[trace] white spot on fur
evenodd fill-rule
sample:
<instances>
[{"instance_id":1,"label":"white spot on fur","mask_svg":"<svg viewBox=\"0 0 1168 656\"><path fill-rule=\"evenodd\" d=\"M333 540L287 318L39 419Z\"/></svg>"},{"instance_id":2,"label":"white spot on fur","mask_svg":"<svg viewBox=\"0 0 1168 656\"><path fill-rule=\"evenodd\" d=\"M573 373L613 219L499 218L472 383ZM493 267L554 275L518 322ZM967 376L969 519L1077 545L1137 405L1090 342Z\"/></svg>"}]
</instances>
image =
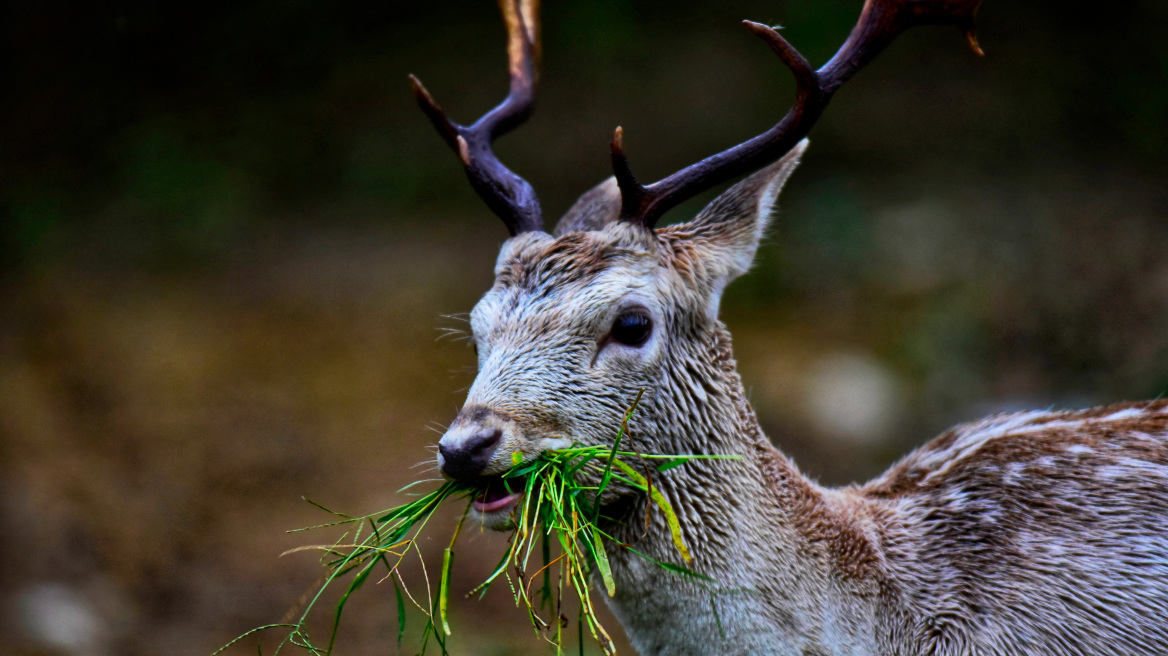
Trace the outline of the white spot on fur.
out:
<instances>
[{"instance_id":1,"label":"white spot on fur","mask_svg":"<svg viewBox=\"0 0 1168 656\"><path fill-rule=\"evenodd\" d=\"M1098 420L1105 422L1123 420L1136 418L1145 415L1146 411L1140 408L1130 407L1113 413Z\"/></svg>"},{"instance_id":2,"label":"white spot on fur","mask_svg":"<svg viewBox=\"0 0 1168 656\"><path fill-rule=\"evenodd\" d=\"M1147 476L1155 476L1163 478L1168 478L1168 467L1155 463L1128 457L1122 457L1117 459L1116 464L1116 468L1124 468L1128 469L1127 475L1144 477Z\"/></svg>"},{"instance_id":3,"label":"white spot on fur","mask_svg":"<svg viewBox=\"0 0 1168 656\"><path fill-rule=\"evenodd\" d=\"M986 511L979 516L981 522L989 524L997 524L1002 514L1000 506L993 504L987 506Z\"/></svg>"},{"instance_id":4,"label":"white spot on fur","mask_svg":"<svg viewBox=\"0 0 1168 656\"><path fill-rule=\"evenodd\" d=\"M944 475L951 469L975 454L987 444L995 439L1011 435L1021 435L1063 430L1080 431L1092 424L1127 420L1145 414L1144 409L1128 408L1100 418L1074 419L1053 419L1061 415L1057 413L1037 411L999 415L957 428L958 438L947 448L922 454L917 467L932 470L923 481ZM1047 463L1035 463L1044 466L1052 466Z\"/></svg>"},{"instance_id":5,"label":"white spot on fur","mask_svg":"<svg viewBox=\"0 0 1168 656\"><path fill-rule=\"evenodd\" d=\"M1123 476L1130 472L1126 468L1114 465L1106 465L1095 469L1096 478L1109 481Z\"/></svg>"},{"instance_id":6,"label":"white spot on fur","mask_svg":"<svg viewBox=\"0 0 1168 656\"><path fill-rule=\"evenodd\" d=\"M1003 485L1011 486L1020 485L1025 477L1023 472L1026 466L1024 462L1011 462L1006 465L1006 471L1002 479Z\"/></svg>"},{"instance_id":7,"label":"white spot on fur","mask_svg":"<svg viewBox=\"0 0 1168 656\"><path fill-rule=\"evenodd\" d=\"M539 449L541 450L558 450L567 449L571 447L573 443L571 439L566 437L561 437L559 438L544 438L540 440Z\"/></svg>"},{"instance_id":8,"label":"white spot on fur","mask_svg":"<svg viewBox=\"0 0 1168 656\"><path fill-rule=\"evenodd\" d=\"M945 500L946 504L952 511L959 511L964 510L967 504L968 496L965 492L957 490L952 490L946 495Z\"/></svg>"}]
</instances>

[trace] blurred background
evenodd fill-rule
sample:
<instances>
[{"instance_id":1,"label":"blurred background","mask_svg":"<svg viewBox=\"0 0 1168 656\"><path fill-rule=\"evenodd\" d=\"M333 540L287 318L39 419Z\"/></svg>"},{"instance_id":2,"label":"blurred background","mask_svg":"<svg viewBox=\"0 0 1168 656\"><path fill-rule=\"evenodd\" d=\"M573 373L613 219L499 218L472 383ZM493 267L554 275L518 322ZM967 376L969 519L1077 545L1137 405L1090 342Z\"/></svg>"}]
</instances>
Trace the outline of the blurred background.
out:
<instances>
[{"instance_id":1,"label":"blurred background","mask_svg":"<svg viewBox=\"0 0 1168 656\"><path fill-rule=\"evenodd\" d=\"M284 532L328 520L300 496L355 515L397 505L403 484L427 476L437 427L452 418L474 373L471 350L460 340L439 338L487 287L504 228L471 191L456 160L413 104L405 75L416 72L456 120L469 121L502 98L506 80L502 25L493 2L351 3L314 0L179 3L59 1L7 3L0 26L4 56L0 130L0 652L22 655L207 654L246 629L282 619L323 572L312 554L278 555L290 547L337 538ZM987 0L979 18L984 60L972 55L955 28L917 29L905 35L840 92L812 134L813 147L783 194L781 216L752 273L729 288L722 307L752 399L769 436L809 474L830 485L863 480L953 423L1005 409L1069 407L1162 396L1168 388L1168 6L1159 0L1108 3ZM637 174L652 180L764 130L781 116L793 96L790 76L769 50L737 25L742 18L785 25L785 36L818 66L840 45L859 12L859 0L548 0L544 9L544 71L539 110L529 124L496 145L503 161L534 184L551 218L608 173L607 143L618 124ZM482 601L454 600L454 654L546 654L503 586ZM349 604L338 654L396 653L394 594L370 584ZM454 589L471 589L499 556L501 537L475 534L462 541ZM427 551L433 565L451 526L445 517ZM401 653L412 653L422 626L414 616ZM709 194L672 212L672 221L692 216ZM229 653L256 654L251 637ZM259 641L268 654L280 634Z\"/></svg>"}]
</instances>

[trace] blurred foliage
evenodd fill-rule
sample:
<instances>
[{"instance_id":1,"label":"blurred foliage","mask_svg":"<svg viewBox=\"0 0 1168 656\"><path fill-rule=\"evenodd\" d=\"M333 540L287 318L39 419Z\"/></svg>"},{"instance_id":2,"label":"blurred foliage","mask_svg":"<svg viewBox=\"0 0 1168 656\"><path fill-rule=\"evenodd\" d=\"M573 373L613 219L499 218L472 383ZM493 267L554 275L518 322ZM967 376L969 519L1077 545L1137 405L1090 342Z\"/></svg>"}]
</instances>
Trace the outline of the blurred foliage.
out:
<instances>
[{"instance_id":1,"label":"blurred foliage","mask_svg":"<svg viewBox=\"0 0 1168 656\"><path fill-rule=\"evenodd\" d=\"M359 512L400 502L390 492L425 472L408 466L429 460L427 423L450 420L473 360L458 341L434 342L437 314L466 312L487 284L503 228L469 189L459 165L412 103L405 75L415 72L456 120L468 121L501 99L506 79L502 29L493 2L329 3L316 0L180 3L9 2L0 21L4 94L0 95L0 611L0 629L43 600L78 599L99 611L104 632L88 653L205 653L241 629L278 619L319 574L315 562L274 557L298 542L280 532L315 521L298 494ZM1164 395L1168 381L1168 4L1158 0L1109 3L987 0L979 16L984 59L973 57L952 28L908 32L842 90L812 133L813 147L783 196L780 219L753 272L728 288L722 306L758 415L775 442L827 484L864 479L950 423L1006 408L1064 406ZM653 180L770 127L792 100L790 77L768 49L736 25L741 18L777 23L814 64L824 62L848 33L859 0L550 0L545 3L544 65L539 109L529 124L496 145L501 158L534 184L551 219L608 173L608 141L618 124L637 175ZM833 433L806 394L826 389L823 362L846 363L884 393L871 440ZM542 653L511 608L491 601L454 608L474 630L456 639L456 653ZM392 598L374 591L355 613L346 648L360 654L389 644ZM77 653L20 625L0 639L6 653ZM674 221L692 215L714 192L675 209ZM499 547L490 536L473 536L488 561ZM844 395L837 402L863 418L864 405ZM482 575L469 557L462 584Z\"/></svg>"},{"instance_id":2,"label":"blurred foliage","mask_svg":"<svg viewBox=\"0 0 1168 656\"><path fill-rule=\"evenodd\" d=\"M404 74L417 71L456 117L470 117L498 99L502 80L501 31L491 3L329 3L301 0L296 2L202 3L18 3L8 8L4 42L8 61L0 126L0 170L10 216L1 234L7 266L65 253L96 241L118 257L133 233L133 256L152 262L185 250L195 255L219 252L254 220L343 203L388 215L444 210L482 214L454 163L411 104ZM1117 163L1148 175L1162 173L1168 105L1168 56L1158 43L1168 23L1163 2L1144 0L1109 5L1039 2L988 4L982 11L982 40L990 56L982 62L970 56L952 30L923 30L907 35L845 91L815 133L817 154L845 173L879 165L887 179L924 174L938 184L957 175L1009 176L1089 161ZM734 25L740 15L788 25L787 34L816 63L828 58L855 18L854 1L697 3L568 0L546 6L546 63L540 111L529 127L504 141L499 149L537 184L553 214L605 174L605 146L612 127L623 123L637 170L654 177L753 134L775 120L790 94L788 75L766 50Z\"/></svg>"}]
</instances>

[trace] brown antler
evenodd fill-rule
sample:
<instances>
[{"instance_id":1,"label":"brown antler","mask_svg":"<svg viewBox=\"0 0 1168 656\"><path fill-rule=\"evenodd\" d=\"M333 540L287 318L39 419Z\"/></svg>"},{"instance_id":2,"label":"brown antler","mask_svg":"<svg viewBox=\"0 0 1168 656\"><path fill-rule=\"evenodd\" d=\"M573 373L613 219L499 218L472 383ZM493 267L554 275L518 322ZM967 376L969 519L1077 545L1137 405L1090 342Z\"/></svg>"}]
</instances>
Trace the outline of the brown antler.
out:
<instances>
[{"instance_id":1,"label":"brown antler","mask_svg":"<svg viewBox=\"0 0 1168 656\"><path fill-rule=\"evenodd\" d=\"M917 25L948 24L964 28L970 47L979 55L983 54L977 42L974 30L974 18L981 0L866 0L859 21L837 54L818 71L812 69L806 59L775 30L759 23L744 21L745 27L763 39L794 74L797 86L796 103L773 128L745 142L703 160L646 187L637 182L623 153L622 130L617 127L612 143L613 169L623 197L620 220L642 224L651 229L663 214L683 201L718 184L737 178L778 159L806 136L827 105L836 90L902 32Z\"/></svg>"},{"instance_id":2,"label":"brown antler","mask_svg":"<svg viewBox=\"0 0 1168 656\"><path fill-rule=\"evenodd\" d=\"M416 100L438 130L462 161L472 186L493 212L502 218L512 235L542 230L543 224L538 198L529 183L505 167L496 157L491 148L493 140L520 125L530 117L534 107L540 45L538 9L539 0L498 0L507 27L510 88L507 98L467 128L450 120L417 78L410 76Z\"/></svg>"}]
</instances>

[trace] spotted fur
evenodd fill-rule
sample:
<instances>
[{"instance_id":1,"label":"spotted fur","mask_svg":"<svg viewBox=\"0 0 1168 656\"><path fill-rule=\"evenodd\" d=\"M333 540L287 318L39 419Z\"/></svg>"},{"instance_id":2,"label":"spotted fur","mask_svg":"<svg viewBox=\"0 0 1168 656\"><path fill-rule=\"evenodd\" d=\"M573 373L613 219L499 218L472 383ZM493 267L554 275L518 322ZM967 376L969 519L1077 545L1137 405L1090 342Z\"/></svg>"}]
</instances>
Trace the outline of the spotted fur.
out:
<instances>
[{"instance_id":1,"label":"spotted fur","mask_svg":"<svg viewBox=\"0 0 1168 656\"><path fill-rule=\"evenodd\" d=\"M778 193L807 145L804 141L790 156L727 191L691 222L650 231L614 220L613 191L604 184L573 209L557 236L526 232L506 242L497 261L495 284L471 313L480 369L464 408L443 440L455 441L486 426L504 435L483 474L496 474L510 466L513 452L528 456L568 443L610 444L615 423L640 388L647 393L631 424L630 447L646 452L738 455L737 461L694 461L666 472L653 481L674 506L696 570L716 580L709 584L676 576L622 549L609 554L618 592L608 601L641 654L960 655L991 654L1168 654L1168 401L1120 405L1075 412L1034 412L999 415L946 432L866 485L827 490L806 478L762 435L735 368L729 334L716 316L722 288L749 267ZM612 534L654 560L679 561L666 525L641 495L619 489L605 501ZM615 316L632 305L650 313L656 329L640 349L605 341Z\"/></svg>"}]
</instances>

